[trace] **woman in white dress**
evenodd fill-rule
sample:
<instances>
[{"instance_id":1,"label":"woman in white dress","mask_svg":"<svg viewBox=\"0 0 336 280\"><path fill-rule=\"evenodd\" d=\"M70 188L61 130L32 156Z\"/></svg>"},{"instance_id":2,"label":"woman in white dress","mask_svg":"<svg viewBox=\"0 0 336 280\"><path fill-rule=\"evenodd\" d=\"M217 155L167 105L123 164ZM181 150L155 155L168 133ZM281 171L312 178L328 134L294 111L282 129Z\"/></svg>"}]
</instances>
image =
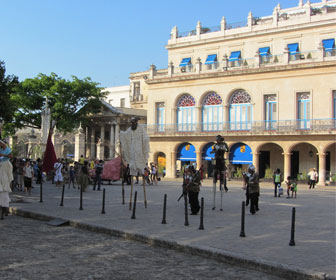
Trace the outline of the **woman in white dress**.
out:
<instances>
[{"instance_id":1,"label":"woman in white dress","mask_svg":"<svg viewBox=\"0 0 336 280\"><path fill-rule=\"evenodd\" d=\"M10 159L12 157L11 152L11 150L8 145L4 142L0 140L0 197L1 215L1 219L3 219L5 214L6 215L7 215L9 210L9 201L10 203L9 193L11 190L10 185L13 180L13 168Z\"/></svg>"}]
</instances>

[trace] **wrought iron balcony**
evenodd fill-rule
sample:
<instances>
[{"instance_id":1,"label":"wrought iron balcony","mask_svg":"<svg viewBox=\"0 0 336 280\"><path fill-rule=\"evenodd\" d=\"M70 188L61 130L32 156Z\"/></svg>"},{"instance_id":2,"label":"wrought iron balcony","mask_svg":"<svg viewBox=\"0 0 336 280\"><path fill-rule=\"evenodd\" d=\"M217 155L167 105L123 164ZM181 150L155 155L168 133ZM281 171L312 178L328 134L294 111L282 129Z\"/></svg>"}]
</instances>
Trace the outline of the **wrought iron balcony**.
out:
<instances>
[{"instance_id":1,"label":"wrought iron balcony","mask_svg":"<svg viewBox=\"0 0 336 280\"><path fill-rule=\"evenodd\" d=\"M153 137L156 136L177 136L188 135L192 136L207 135L215 135L219 134L230 135L280 135L284 134L297 135L322 134L329 133L336 133L336 121L335 117L330 119L291 120L269 121L258 121L236 122L226 122L221 123L217 122L211 123L193 123L171 124L161 124L147 125L148 134Z\"/></svg>"}]
</instances>

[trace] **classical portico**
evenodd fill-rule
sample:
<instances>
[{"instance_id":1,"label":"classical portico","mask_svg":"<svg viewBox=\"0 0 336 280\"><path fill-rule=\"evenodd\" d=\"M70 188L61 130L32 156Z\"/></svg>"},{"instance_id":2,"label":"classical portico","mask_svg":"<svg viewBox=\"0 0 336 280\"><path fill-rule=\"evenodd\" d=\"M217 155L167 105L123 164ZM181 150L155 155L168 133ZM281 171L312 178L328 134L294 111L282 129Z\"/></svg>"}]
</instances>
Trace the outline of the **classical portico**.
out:
<instances>
[{"instance_id":1,"label":"classical portico","mask_svg":"<svg viewBox=\"0 0 336 280\"><path fill-rule=\"evenodd\" d=\"M125 130L129 127L131 118L135 116L139 118L139 123L146 123L146 111L141 109L119 108L114 107L103 101L103 107L101 112L92 116L90 125L82 129L79 129L76 135L75 152L75 160L78 160L82 154L88 159L101 159L105 160L114 158L120 154L120 131Z\"/></svg>"}]
</instances>

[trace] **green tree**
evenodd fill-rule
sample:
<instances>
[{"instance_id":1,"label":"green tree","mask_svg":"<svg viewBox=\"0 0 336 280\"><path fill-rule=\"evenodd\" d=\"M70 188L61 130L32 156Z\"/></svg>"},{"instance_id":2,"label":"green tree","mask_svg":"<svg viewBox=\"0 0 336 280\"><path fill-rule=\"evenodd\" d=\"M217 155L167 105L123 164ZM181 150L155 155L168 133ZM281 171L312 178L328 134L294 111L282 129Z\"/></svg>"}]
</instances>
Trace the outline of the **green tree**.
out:
<instances>
[{"instance_id":1,"label":"green tree","mask_svg":"<svg viewBox=\"0 0 336 280\"><path fill-rule=\"evenodd\" d=\"M55 123L57 129L64 133L70 132L74 129L78 127L80 123L87 124L90 120L89 116L100 111L102 104L100 100L106 95L98 85L89 78L80 79L74 76L69 80L64 79L52 72L50 75L40 74L36 77L31 79L27 79L22 82L15 93L11 95L11 100L16 104L17 108L15 112L13 125L17 128L28 127L37 128L41 128L41 113L47 101L51 112L51 118Z\"/></svg>"},{"instance_id":2,"label":"green tree","mask_svg":"<svg viewBox=\"0 0 336 280\"><path fill-rule=\"evenodd\" d=\"M2 61L0 61L0 121L4 122L4 129L5 131L7 126L7 130L11 130L11 122L13 121L13 117L15 109L15 103L12 102L11 97L11 96L16 89L19 84L19 82L18 77L17 77L13 75L7 75L6 77L6 72L5 63Z\"/></svg>"}]
</instances>

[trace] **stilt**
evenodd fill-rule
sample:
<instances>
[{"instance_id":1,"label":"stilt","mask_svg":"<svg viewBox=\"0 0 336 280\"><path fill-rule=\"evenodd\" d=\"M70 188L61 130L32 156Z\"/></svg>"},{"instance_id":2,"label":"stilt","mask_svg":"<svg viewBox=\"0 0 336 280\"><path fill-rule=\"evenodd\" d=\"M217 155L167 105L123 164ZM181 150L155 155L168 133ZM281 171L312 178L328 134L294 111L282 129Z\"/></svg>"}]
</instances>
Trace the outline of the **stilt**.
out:
<instances>
[{"instance_id":1,"label":"stilt","mask_svg":"<svg viewBox=\"0 0 336 280\"><path fill-rule=\"evenodd\" d=\"M129 210L132 210L132 200L133 186L134 179L132 175L131 177L131 188L130 195L129 206Z\"/></svg>"},{"instance_id":2,"label":"stilt","mask_svg":"<svg viewBox=\"0 0 336 280\"><path fill-rule=\"evenodd\" d=\"M145 182L145 178L143 175L143 184L144 198L144 203L146 209L147 207L147 202L146 195Z\"/></svg>"},{"instance_id":3,"label":"stilt","mask_svg":"<svg viewBox=\"0 0 336 280\"><path fill-rule=\"evenodd\" d=\"M220 211L223 211L223 187L220 188L221 198L221 206Z\"/></svg>"},{"instance_id":4,"label":"stilt","mask_svg":"<svg viewBox=\"0 0 336 280\"><path fill-rule=\"evenodd\" d=\"M216 182L213 182L213 206L212 210L216 210L215 209L216 203L215 205L216 199Z\"/></svg>"}]
</instances>

